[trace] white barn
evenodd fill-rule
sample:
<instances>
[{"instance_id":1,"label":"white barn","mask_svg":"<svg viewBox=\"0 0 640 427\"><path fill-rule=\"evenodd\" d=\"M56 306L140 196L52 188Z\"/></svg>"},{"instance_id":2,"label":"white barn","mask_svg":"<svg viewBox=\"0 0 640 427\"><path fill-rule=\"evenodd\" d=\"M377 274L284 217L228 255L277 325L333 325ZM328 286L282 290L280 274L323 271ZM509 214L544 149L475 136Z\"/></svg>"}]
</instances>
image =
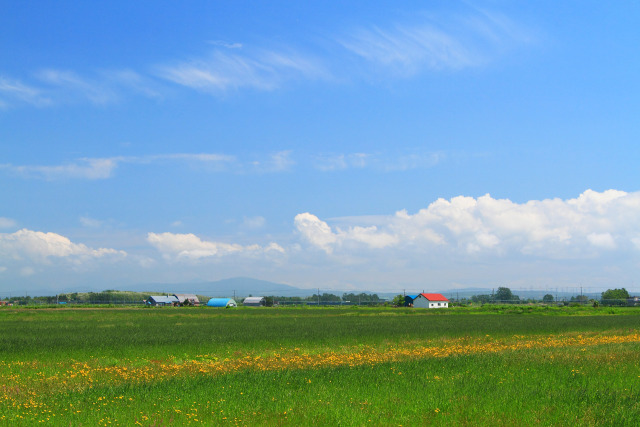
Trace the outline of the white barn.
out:
<instances>
[{"instance_id":1,"label":"white barn","mask_svg":"<svg viewBox=\"0 0 640 427\"><path fill-rule=\"evenodd\" d=\"M198 298L195 294L174 294L175 295L172 295L178 299L180 304L182 304L186 301L188 301L192 304L190 305L199 306L200 302Z\"/></svg>"},{"instance_id":2,"label":"white barn","mask_svg":"<svg viewBox=\"0 0 640 427\"><path fill-rule=\"evenodd\" d=\"M243 300L243 305L246 306L252 306L256 307L265 306L266 302L264 297L248 297Z\"/></svg>"},{"instance_id":3,"label":"white barn","mask_svg":"<svg viewBox=\"0 0 640 427\"><path fill-rule=\"evenodd\" d=\"M441 294L431 293L422 293L413 298L413 307L420 308L447 308L448 306L449 300Z\"/></svg>"}]
</instances>

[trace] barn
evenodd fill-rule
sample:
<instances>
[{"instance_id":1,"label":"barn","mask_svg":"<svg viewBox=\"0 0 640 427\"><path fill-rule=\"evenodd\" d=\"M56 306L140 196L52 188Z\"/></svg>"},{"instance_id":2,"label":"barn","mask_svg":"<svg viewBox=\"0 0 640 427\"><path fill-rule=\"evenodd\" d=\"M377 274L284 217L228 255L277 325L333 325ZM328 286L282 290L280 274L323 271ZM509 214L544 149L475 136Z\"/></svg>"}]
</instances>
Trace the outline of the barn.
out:
<instances>
[{"instance_id":1,"label":"barn","mask_svg":"<svg viewBox=\"0 0 640 427\"><path fill-rule=\"evenodd\" d=\"M190 305L196 306L200 306L200 302L198 298L195 294L174 294L174 297L178 298L180 304L183 305L185 301L189 301Z\"/></svg>"},{"instance_id":2,"label":"barn","mask_svg":"<svg viewBox=\"0 0 640 427\"><path fill-rule=\"evenodd\" d=\"M177 297L173 296L167 296L161 295L159 296L150 296L147 302L148 305L157 306L169 306L178 305L179 301Z\"/></svg>"},{"instance_id":3,"label":"barn","mask_svg":"<svg viewBox=\"0 0 640 427\"><path fill-rule=\"evenodd\" d=\"M245 306L251 306L256 307L265 306L266 302L264 297L248 297L244 299L243 304Z\"/></svg>"},{"instance_id":4,"label":"barn","mask_svg":"<svg viewBox=\"0 0 640 427\"><path fill-rule=\"evenodd\" d=\"M448 306L449 300L441 294L433 293L422 293L413 298L413 306L417 308L447 308Z\"/></svg>"},{"instance_id":5,"label":"barn","mask_svg":"<svg viewBox=\"0 0 640 427\"><path fill-rule=\"evenodd\" d=\"M211 298L207 303L208 308L209 307L223 307L221 308L230 307L237 307L237 304L235 300L231 298Z\"/></svg>"}]
</instances>

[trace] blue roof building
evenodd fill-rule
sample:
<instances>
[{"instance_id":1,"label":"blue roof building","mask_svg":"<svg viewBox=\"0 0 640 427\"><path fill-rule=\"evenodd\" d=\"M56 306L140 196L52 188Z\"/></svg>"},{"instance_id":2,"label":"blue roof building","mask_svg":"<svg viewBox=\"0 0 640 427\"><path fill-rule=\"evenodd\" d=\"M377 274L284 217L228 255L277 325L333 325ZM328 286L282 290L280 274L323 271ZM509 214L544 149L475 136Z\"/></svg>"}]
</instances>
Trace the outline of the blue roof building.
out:
<instances>
[{"instance_id":1,"label":"blue roof building","mask_svg":"<svg viewBox=\"0 0 640 427\"><path fill-rule=\"evenodd\" d=\"M148 300L147 299L147 304L155 306L164 306L168 305L170 306L179 304L179 300L177 297L173 296L150 296Z\"/></svg>"},{"instance_id":2,"label":"blue roof building","mask_svg":"<svg viewBox=\"0 0 640 427\"><path fill-rule=\"evenodd\" d=\"M237 304L234 299L230 298L211 298L207 303L208 308L209 307L237 307Z\"/></svg>"},{"instance_id":3,"label":"blue roof building","mask_svg":"<svg viewBox=\"0 0 640 427\"><path fill-rule=\"evenodd\" d=\"M413 305L414 299L415 299L419 296L417 295L406 295L405 297L404 306L407 307L412 307Z\"/></svg>"}]
</instances>

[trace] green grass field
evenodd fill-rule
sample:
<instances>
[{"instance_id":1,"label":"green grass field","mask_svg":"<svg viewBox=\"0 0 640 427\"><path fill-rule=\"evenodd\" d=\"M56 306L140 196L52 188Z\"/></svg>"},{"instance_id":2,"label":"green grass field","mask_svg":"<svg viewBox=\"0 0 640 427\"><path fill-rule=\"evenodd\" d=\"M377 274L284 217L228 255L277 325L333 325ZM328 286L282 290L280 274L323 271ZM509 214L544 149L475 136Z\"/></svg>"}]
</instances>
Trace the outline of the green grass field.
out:
<instances>
[{"instance_id":1,"label":"green grass field","mask_svg":"<svg viewBox=\"0 0 640 427\"><path fill-rule=\"evenodd\" d=\"M640 414L640 309L486 307L482 309L453 309L438 311L384 308L297 308L219 309L199 308L59 309L0 308L0 424L32 425L41 422L59 425L152 425L215 424L283 425L569 425L637 425Z\"/></svg>"}]
</instances>

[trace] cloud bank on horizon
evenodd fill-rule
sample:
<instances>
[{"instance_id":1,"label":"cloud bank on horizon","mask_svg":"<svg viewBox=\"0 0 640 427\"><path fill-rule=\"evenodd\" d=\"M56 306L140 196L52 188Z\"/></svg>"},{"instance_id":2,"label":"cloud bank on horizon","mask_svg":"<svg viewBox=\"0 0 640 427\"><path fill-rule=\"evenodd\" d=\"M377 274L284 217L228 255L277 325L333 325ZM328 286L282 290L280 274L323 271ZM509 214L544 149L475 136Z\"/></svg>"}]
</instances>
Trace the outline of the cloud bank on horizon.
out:
<instances>
[{"instance_id":1,"label":"cloud bank on horizon","mask_svg":"<svg viewBox=\"0 0 640 427\"><path fill-rule=\"evenodd\" d=\"M316 269L335 270L341 273L343 268L391 271L404 268L409 264L421 264L425 272L437 268L444 257L453 265L478 264L489 271L525 261L551 265L569 260L582 268L612 256L635 259L640 250L640 192L629 193L617 190L599 192L587 190L576 198L565 200L558 199L536 200L520 203L487 195L476 198L460 196L448 200L439 199L414 214L401 210L389 216L339 218L335 220L323 220L311 213L299 213L293 220L295 233L279 242L256 243L245 245L233 242L211 240L191 233L148 232L145 241L155 252L151 262L137 264L139 269L162 270L162 264L178 271L197 265L217 266L230 260L250 270L257 264L270 264L272 268ZM0 233L0 257L4 276L45 274L52 264L64 260L69 268L92 259L94 271L129 263L131 257L142 259L144 251L136 255L135 248L92 248L56 233L21 229L14 232ZM2 228L15 228L18 221L2 217ZM369 284L384 290L384 283ZM456 273L451 272L451 283L455 282Z\"/></svg>"}]
</instances>

